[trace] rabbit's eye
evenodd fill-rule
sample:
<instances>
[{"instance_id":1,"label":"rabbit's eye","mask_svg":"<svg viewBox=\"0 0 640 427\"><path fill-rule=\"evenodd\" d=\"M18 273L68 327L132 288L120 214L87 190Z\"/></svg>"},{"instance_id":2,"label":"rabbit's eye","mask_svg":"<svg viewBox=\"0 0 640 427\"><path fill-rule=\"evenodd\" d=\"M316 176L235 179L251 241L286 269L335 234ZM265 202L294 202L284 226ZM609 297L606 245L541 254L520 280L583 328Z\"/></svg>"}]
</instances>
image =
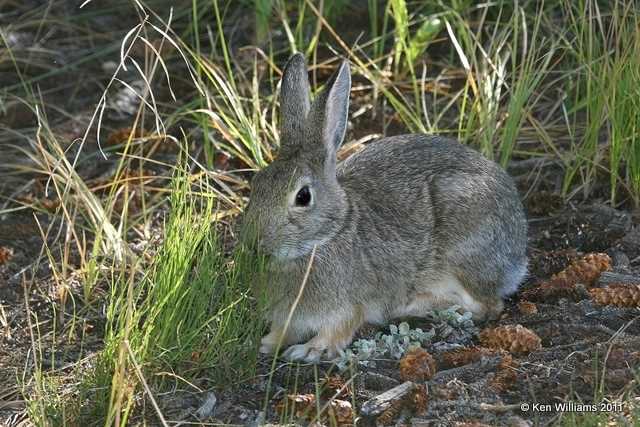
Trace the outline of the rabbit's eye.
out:
<instances>
[{"instance_id":1,"label":"rabbit's eye","mask_svg":"<svg viewBox=\"0 0 640 427\"><path fill-rule=\"evenodd\" d=\"M304 207L308 206L311 200L311 193L308 186L303 186L298 192L296 195L295 202L296 206L299 206Z\"/></svg>"}]
</instances>

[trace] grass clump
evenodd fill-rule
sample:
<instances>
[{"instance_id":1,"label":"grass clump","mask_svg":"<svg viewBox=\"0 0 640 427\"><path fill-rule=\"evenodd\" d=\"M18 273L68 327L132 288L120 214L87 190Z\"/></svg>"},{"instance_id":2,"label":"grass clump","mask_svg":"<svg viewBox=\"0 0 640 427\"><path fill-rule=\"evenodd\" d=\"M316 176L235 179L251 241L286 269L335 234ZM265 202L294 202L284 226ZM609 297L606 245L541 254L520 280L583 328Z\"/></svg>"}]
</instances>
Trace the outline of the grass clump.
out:
<instances>
[{"instance_id":1,"label":"grass clump","mask_svg":"<svg viewBox=\"0 0 640 427\"><path fill-rule=\"evenodd\" d=\"M56 405L57 411L40 400L30 402L35 411L51 422L64 413L75 413L87 420L104 420L106 425L126 425L141 392L154 403L153 394L178 384L185 385L205 370L216 384L226 384L252 375L256 367L257 345L263 330L260 302L252 297L250 286L259 266L239 248L229 255L224 252L215 218L214 197L206 192L204 183L195 181L182 169L177 169L173 178L170 205L161 245L155 253L151 250L144 255L152 258L151 265L145 265L142 257L118 271L110 272L111 292L106 310L105 343L93 367L84 371L79 398Z\"/></svg>"},{"instance_id":2,"label":"grass clump","mask_svg":"<svg viewBox=\"0 0 640 427\"><path fill-rule=\"evenodd\" d=\"M582 190L585 195L590 194L598 175L604 172L610 177L610 201L615 204L618 198L620 187L624 188L637 207L640 202L640 143L638 139L640 119L640 112L638 108L639 90L636 83L640 75L640 39L638 33L640 13L635 2L614 2L607 6L600 6L597 1L586 0L577 2L566 2L565 9L573 38L566 41L568 51L571 55L576 72L573 94L573 107L570 111L575 128L581 127L576 123L584 123L584 131L574 143L572 149L573 155L567 166L563 190L568 193L577 180L582 184L577 190Z\"/></svg>"}]
</instances>

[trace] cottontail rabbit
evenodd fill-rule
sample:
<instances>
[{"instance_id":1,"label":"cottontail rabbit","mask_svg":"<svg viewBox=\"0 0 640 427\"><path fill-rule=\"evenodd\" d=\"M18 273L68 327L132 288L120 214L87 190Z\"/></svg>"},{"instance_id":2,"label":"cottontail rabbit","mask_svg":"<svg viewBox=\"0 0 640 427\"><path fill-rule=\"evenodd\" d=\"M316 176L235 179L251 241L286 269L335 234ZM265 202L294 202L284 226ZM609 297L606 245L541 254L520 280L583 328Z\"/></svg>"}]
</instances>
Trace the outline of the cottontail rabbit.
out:
<instances>
[{"instance_id":1,"label":"cottontail rabbit","mask_svg":"<svg viewBox=\"0 0 640 427\"><path fill-rule=\"evenodd\" d=\"M335 158L345 135L351 80L348 63L344 61L314 101L310 103L310 90L304 57L297 53L287 63L282 77L280 130L281 146L277 159L253 178L249 205L245 217L245 229L251 227L259 249L269 257L270 333L263 338L260 351L273 352L281 337L283 345L290 346L283 355L292 360L317 361L322 357L333 358L350 343L356 330L364 323L382 324L395 317L424 315L431 310L458 304L479 319L496 316L503 308L502 297L515 292L526 274L527 223L516 187L504 170L475 151L453 140L421 134L404 135L380 139L340 163ZM285 324L303 281L314 246L315 250L309 274L299 301L285 330Z\"/></svg>"}]
</instances>

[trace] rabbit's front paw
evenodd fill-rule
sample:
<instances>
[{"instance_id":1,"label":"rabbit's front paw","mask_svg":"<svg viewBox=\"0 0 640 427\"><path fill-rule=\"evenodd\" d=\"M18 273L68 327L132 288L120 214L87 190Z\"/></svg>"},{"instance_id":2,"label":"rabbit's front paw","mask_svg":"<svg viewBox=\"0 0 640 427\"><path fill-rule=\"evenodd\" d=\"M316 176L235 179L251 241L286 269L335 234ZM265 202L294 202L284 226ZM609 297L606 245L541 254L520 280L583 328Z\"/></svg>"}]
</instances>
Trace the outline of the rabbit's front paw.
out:
<instances>
[{"instance_id":1,"label":"rabbit's front paw","mask_svg":"<svg viewBox=\"0 0 640 427\"><path fill-rule=\"evenodd\" d=\"M364 312L362 308L358 306L347 311L348 315L340 315L335 313L330 317L326 318L324 327L320 329L315 337L303 344L292 345L283 353L283 357L292 361L302 361L312 363L317 363L321 359L332 360L343 354L343 350L350 344L356 331L364 323Z\"/></svg>"},{"instance_id":2,"label":"rabbit's front paw","mask_svg":"<svg viewBox=\"0 0 640 427\"><path fill-rule=\"evenodd\" d=\"M316 337L303 344L292 345L283 353L283 357L291 361L297 361L311 363L318 363L321 359L332 360L336 358L342 352L343 348L335 345L329 345L323 340Z\"/></svg>"},{"instance_id":3,"label":"rabbit's front paw","mask_svg":"<svg viewBox=\"0 0 640 427\"><path fill-rule=\"evenodd\" d=\"M273 342L269 336L271 334L268 334L268 335L262 338L260 347L259 348L259 352L263 354L269 354L274 353L277 345L277 342Z\"/></svg>"}]
</instances>

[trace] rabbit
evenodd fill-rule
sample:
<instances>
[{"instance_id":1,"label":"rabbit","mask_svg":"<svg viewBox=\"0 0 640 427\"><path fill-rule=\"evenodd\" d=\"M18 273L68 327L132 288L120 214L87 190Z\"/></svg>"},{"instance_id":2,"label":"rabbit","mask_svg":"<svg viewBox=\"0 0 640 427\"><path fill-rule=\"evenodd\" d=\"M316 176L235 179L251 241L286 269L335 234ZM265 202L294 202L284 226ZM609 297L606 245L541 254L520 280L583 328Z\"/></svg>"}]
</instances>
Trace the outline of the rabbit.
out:
<instances>
[{"instance_id":1,"label":"rabbit","mask_svg":"<svg viewBox=\"0 0 640 427\"><path fill-rule=\"evenodd\" d=\"M304 55L294 54L285 65L281 82L279 131L280 147L276 160L252 177L249 202L244 215L244 229L251 228L258 250L267 257L270 332L261 340L260 353L273 353L279 345L288 346L282 355L289 360L309 362L336 358L350 344L356 331L365 323L381 325L397 317L424 316L432 310L458 305L478 320L497 317L503 308L503 297L516 292L527 273L527 222L517 190L512 180L502 168L476 151L454 140L422 134L413 134L381 138L339 163L335 155L344 139L347 126L351 79L348 61L343 61L316 99L312 103Z\"/></svg>"}]
</instances>

